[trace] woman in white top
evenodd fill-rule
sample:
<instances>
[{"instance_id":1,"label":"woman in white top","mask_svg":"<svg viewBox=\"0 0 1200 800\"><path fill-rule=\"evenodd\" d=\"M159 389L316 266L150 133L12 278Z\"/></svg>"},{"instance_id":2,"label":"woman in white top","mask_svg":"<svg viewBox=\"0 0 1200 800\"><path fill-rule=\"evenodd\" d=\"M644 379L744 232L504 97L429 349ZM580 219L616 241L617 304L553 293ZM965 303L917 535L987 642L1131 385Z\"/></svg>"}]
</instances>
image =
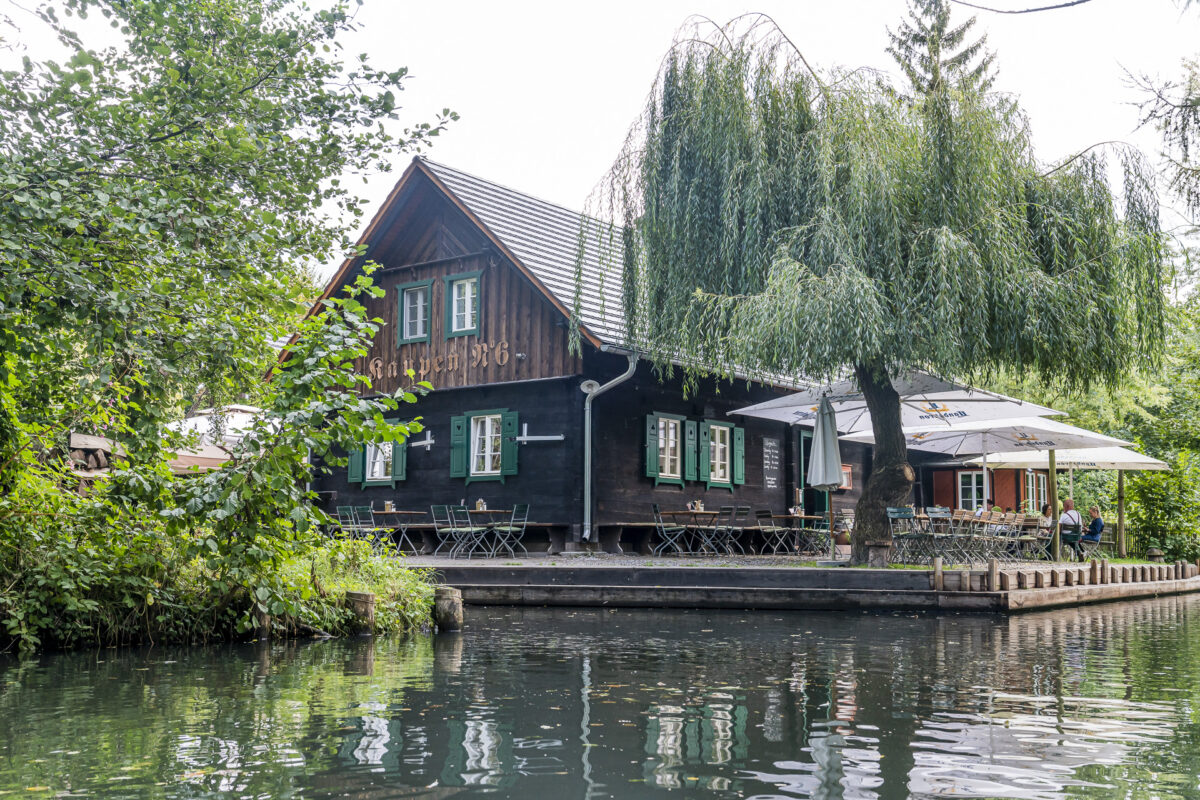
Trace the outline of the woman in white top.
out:
<instances>
[{"instance_id":1,"label":"woman in white top","mask_svg":"<svg viewBox=\"0 0 1200 800\"><path fill-rule=\"evenodd\" d=\"M1042 505L1040 517L1038 522L1039 534L1045 536L1049 536L1054 523L1052 517L1049 503Z\"/></svg>"}]
</instances>

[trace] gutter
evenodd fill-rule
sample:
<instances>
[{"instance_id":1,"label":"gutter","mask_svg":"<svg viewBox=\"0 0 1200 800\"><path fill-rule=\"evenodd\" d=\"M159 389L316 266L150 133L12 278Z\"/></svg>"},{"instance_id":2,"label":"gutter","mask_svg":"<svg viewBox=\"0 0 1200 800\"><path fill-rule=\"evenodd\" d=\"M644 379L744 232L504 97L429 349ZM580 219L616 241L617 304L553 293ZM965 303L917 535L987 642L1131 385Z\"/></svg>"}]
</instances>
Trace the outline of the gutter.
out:
<instances>
[{"instance_id":1,"label":"gutter","mask_svg":"<svg viewBox=\"0 0 1200 800\"><path fill-rule=\"evenodd\" d=\"M628 367L624 373L602 385L592 380L585 380L580 387L586 395L584 410L584 516L582 535L582 541L592 541L592 409L593 399L633 377L640 356L635 352L613 348L606 345L601 348L602 352L621 352L628 357Z\"/></svg>"}]
</instances>

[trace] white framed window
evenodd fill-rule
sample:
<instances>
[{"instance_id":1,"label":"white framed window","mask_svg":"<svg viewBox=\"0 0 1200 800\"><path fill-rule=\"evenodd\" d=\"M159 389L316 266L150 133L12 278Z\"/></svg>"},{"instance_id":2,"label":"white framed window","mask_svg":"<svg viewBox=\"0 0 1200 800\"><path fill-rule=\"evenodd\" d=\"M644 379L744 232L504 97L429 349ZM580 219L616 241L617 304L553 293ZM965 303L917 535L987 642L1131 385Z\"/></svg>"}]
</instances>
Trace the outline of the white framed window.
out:
<instances>
[{"instance_id":1,"label":"white framed window","mask_svg":"<svg viewBox=\"0 0 1200 800\"><path fill-rule=\"evenodd\" d=\"M848 490L853 488L853 473L852 466L848 464L843 464L841 467L841 482L838 489Z\"/></svg>"},{"instance_id":2,"label":"white framed window","mask_svg":"<svg viewBox=\"0 0 1200 800\"><path fill-rule=\"evenodd\" d=\"M474 333L478 331L479 297L478 289L479 283L478 275L450 280L449 305L449 331L451 335Z\"/></svg>"},{"instance_id":3,"label":"white framed window","mask_svg":"<svg viewBox=\"0 0 1200 800\"><path fill-rule=\"evenodd\" d=\"M731 438L732 426L710 425L709 433L710 437L709 458L709 479L711 483L730 484L732 475Z\"/></svg>"},{"instance_id":4,"label":"white framed window","mask_svg":"<svg viewBox=\"0 0 1200 800\"><path fill-rule=\"evenodd\" d=\"M1026 511L1030 513L1037 513L1047 501L1048 492L1047 483L1047 475L1030 471L1027 471L1025 477L1025 498Z\"/></svg>"},{"instance_id":5,"label":"white framed window","mask_svg":"<svg viewBox=\"0 0 1200 800\"><path fill-rule=\"evenodd\" d=\"M983 471L960 471L957 478L958 482L958 507L965 510L974 511L982 507L986 501L983 495Z\"/></svg>"},{"instance_id":6,"label":"white framed window","mask_svg":"<svg viewBox=\"0 0 1200 800\"><path fill-rule=\"evenodd\" d=\"M683 458L682 420L659 416L657 420L658 432L658 477L663 478L678 479L682 478Z\"/></svg>"},{"instance_id":7,"label":"white framed window","mask_svg":"<svg viewBox=\"0 0 1200 800\"><path fill-rule=\"evenodd\" d=\"M430 287L428 283L405 288L402 292L401 310L402 320L401 327L403 341L419 341L427 339L429 322L428 315Z\"/></svg>"},{"instance_id":8,"label":"white framed window","mask_svg":"<svg viewBox=\"0 0 1200 800\"><path fill-rule=\"evenodd\" d=\"M500 413L472 417L470 432L471 475L498 475L501 471L501 441L502 419Z\"/></svg>"},{"instance_id":9,"label":"white framed window","mask_svg":"<svg viewBox=\"0 0 1200 800\"><path fill-rule=\"evenodd\" d=\"M364 462L364 478L366 482L392 482L393 446L391 442L379 444L367 443L365 447Z\"/></svg>"}]
</instances>

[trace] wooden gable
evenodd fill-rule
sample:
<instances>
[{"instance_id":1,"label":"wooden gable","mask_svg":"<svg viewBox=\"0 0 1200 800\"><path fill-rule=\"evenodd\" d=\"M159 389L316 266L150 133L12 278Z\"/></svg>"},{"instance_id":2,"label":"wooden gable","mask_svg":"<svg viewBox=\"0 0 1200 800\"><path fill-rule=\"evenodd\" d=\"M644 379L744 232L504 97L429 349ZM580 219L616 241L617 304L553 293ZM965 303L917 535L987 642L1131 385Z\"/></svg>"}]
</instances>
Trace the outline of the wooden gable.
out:
<instances>
[{"instance_id":1,"label":"wooden gable","mask_svg":"<svg viewBox=\"0 0 1200 800\"><path fill-rule=\"evenodd\" d=\"M382 266L372 275L385 296L364 301L370 314L385 321L368 355L357 367L371 377L375 391L390 392L406 382L405 371L412 368L417 380L428 380L438 389L574 375L581 371L580 359L568 352L567 318L495 245L494 241L444 191L420 171L405 176L403 190L391 200L369 232L366 257ZM477 334L448 336L447 297L450 277L478 273L479 323ZM401 343L401 302L403 287L425 283L429 288L427 341ZM341 273L341 285L362 267L357 264Z\"/></svg>"}]
</instances>

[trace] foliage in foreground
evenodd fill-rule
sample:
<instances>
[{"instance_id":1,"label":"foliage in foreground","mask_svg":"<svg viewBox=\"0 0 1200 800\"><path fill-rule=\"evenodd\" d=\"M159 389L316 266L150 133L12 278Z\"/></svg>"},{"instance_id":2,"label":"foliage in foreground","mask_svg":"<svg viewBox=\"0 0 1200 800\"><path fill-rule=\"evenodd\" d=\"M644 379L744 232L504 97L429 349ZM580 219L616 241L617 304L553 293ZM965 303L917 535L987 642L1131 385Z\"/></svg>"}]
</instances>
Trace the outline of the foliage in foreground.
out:
<instances>
[{"instance_id":1,"label":"foliage in foreground","mask_svg":"<svg viewBox=\"0 0 1200 800\"><path fill-rule=\"evenodd\" d=\"M376 627L379 632L400 632L425 626L432 603L432 586L425 572L407 568L402 558L385 549L375 550L368 542L324 539L293 543L288 554L259 574L265 585L253 591L246 586L229 593L220 579L221 567L198 555L197 541L165 535L163 528L122 518L112 529L102 526L81 507L74 516L48 515L14 539L11 526L0 527L0 542L19 564L19 571L4 571L5 589L0 595L0 617L5 623L0 635L0 650L93 647L143 643L193 643L232 638L245 632L260 601L274 613L273 625L282 633L309 634L314 628L336 635L356 631L356 619L344 603L345 591L366 591L376 594Z\"/></svg>"},{"instance_id":2,"label":"foliage in foreground","mask_svg":"<svg viewBox=\"0 0 1200 800\"><path fill-rule=\"evenodd\" d=\"M365 545L323 543L320 531L330 520L313 504L314 494L306 488L317 470L345 464L342 454L366 442L395 442L422 428L419 420L397 420L401 404L416 403L417 393L401 387L395 394L364 398L370 380L355 371L355 361L364 357L380 322L367 319L358 295L380 293L365 273L340 297L326 299L324 311L306 322L267 389L268 402L220 470L179 479L160 460L112 471L111 476L78 495L70 490L80 482L60 457L34 461L18 474L14 490L0 500L0 616L6 633L25 651L49 645L110 644L149 640L192 641L251 631L257 615L268 614L284 623L345 630L348 616L336 607L344 590L358 586L379 593L387 629L400 629L420 624L429 615L424 573L405 573L400 562L363 552Z\"/></svg>"}]
</instances>

